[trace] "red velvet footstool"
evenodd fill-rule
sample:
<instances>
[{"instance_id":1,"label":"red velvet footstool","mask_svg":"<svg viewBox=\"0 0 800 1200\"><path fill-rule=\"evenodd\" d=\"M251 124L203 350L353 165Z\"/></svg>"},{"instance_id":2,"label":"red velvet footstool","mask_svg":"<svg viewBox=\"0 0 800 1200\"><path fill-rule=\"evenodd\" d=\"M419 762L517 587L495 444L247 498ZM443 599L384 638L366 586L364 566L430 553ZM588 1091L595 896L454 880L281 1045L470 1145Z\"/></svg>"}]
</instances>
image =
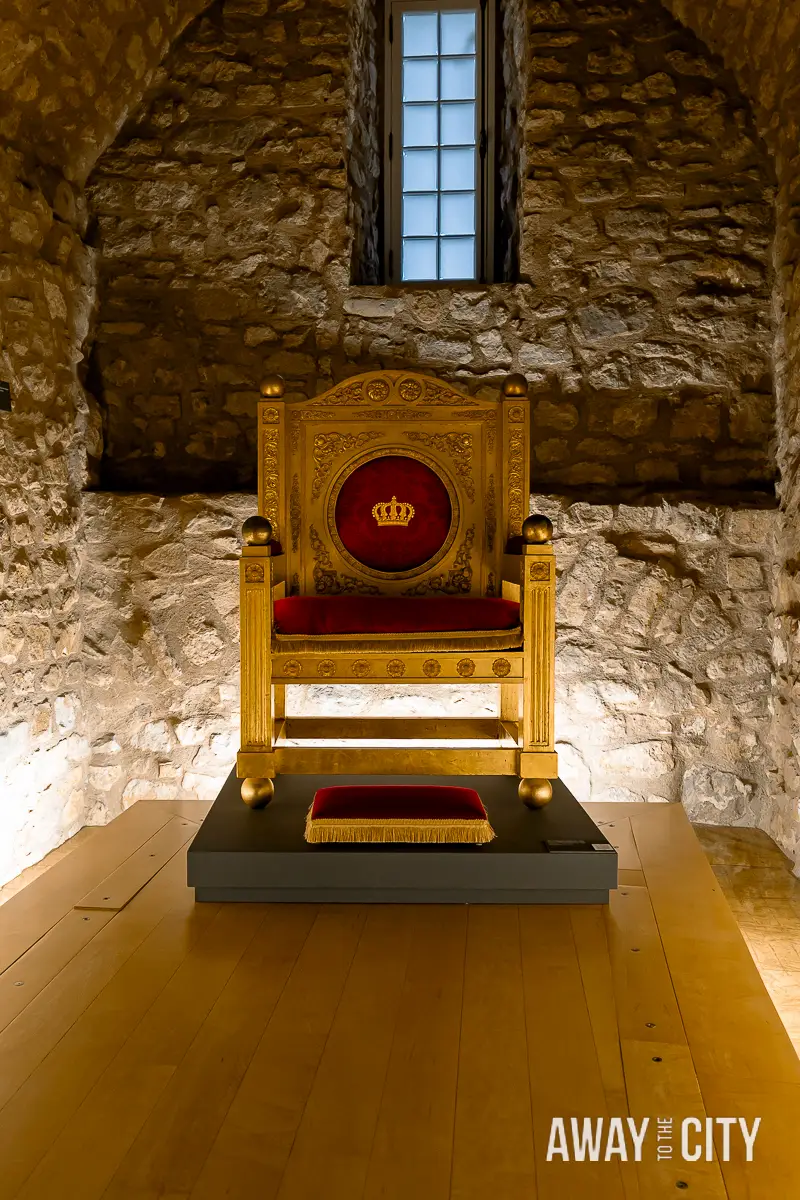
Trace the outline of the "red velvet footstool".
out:
<instances>
[{"instance_id":1,"label":"red velvet footstool","mask_svg":"<svg viewBox=\"0 0 800 1200\"><path fill-rule=\"evenodd\" d=\"M496 837L477 791L459 786L364 784L326 787L317 791L306 819L305 838L309 843L354 842L412 842L485 844Z\"/></svg>"}]
</instances>

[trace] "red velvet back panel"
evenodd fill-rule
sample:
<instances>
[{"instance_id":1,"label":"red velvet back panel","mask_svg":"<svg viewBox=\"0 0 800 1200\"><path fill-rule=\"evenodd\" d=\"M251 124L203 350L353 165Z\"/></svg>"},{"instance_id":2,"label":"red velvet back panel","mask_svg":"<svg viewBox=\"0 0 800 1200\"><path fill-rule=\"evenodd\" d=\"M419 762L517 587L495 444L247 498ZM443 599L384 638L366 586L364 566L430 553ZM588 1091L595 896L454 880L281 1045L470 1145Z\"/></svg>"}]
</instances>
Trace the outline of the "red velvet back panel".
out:
<instances>
[{"instance_id":1,"label":"red velvet back panel","mask_svg":"<svg viewBox=\"0 0 800 1200\"><path fill-rule=\"evenodd\" d=\"M407 571L423 565L441 549L449 534L452 518L452 508L446 487L436 472L423 463L403 455L388 455L372 459L356 469L343 483L337 499L334 518L339 537L346 550L359 562L374 570L389 572ZM380 525L372 512L375 505L392 501L394 496L398 504L412 504L414 513L407 525Z\"/></svg>"}]
</instances>

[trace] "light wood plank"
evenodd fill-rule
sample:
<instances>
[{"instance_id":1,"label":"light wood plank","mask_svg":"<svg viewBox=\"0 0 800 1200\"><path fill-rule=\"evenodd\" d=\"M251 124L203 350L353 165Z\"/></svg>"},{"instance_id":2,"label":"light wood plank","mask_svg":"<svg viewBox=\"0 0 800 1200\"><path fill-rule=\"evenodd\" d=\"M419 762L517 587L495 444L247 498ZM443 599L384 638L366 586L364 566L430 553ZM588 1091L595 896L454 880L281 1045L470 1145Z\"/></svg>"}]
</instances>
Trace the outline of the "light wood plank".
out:
<instances>
[{"instance_id":1,"label":"light wood plank","mask_svg":"<svg viewBox=\"0 0 800 1200\"><path fill-rule=\"evenodd\" d=\"M619 1032L622 1039L686 1045L686 1036L647 889L627 886L612 893L605 916Z\"/></svg>"},{"instance_id":2,"label":"light wood plank","mask_svg":"<svg viewBox=\"0 0 800 1200\"><path fill-rule=\"evenodd\" d=\"M570 916L585 995L609 1111L613 1115L627 1113L627 1099L621 1053L616 1005L603 910L600 906L575 906L570 909Z\"/></svg>"},{"instance_id":3,"label":"light wood plank","mask_svg":"<svg viewBox=\"0 0 800 1200\"><path fill-rule=\"evenodd\" d=\"M411 910L403 906L374 907L369 913L332 1027L278 1193L279 1200L348 1200L363 1194L383 1087L402 993L409 946Z\"/></svg>"},{"instance_id":4,"label":"light wood plank","mask_svg":"<svg viewBox=\"0 0 800 1200\"><path fill-rule=\"evenodd\" d=\"M646 884L644 873L640 870L625 869L623 868L618 870L618 887L624 887L628 886L645 888Z\"/></svg>"},{"instance_id":5,"label":"light wood plank","mask_svg":"<svg viewBox=\"0 0 800 1200\"><path fill-rule=\"evenodd\" d=\"M188 1196L193 1187L316 916L314 906L276 906L270 909L259 931L238 964L182 1062L102 1195L109 1200L155 1200L163 1195Z\"/></svg>"},{"instance_id":6,"label":"light wood plank","mask_svg":"<svg viewBox=\"0 0 800 1200\"><path fill-rule=\"evenodd\" d=\"M0 908L0 971L4 970L26 951L68 912L86 891L102 881L173 817L169 810L136 804L91 838L51 867L47 872Z\"/></svg>"},{"instance_id":7,"label":"light wood plank","mask_svg":"<svg viewBox=\"0 0 800 1200\"><path fill-rule=\"evenodd\" d=\"M518 909L507 906L470 907L469 912L462 1023L456 1108L451 1196L455 1200L528 1200L536 1194L536 1184L520 947Z\"/></svg>"},{"instance_id":8,"label":"light wood plank","mask_svg":"<svg viewBox=\"0 0 800 1200\"><path fill-rule=\"evenodd\" d=\"M23 1011L82 948L87 945L114 916L113 910L88 914L73 909L69 912L0 976L0 1032Z\"/></svg>"},{"instance_id":9,"label":"light wood plank","mask_svg":"<svg viewBox=\"0 0 800 1200\"><path fill-rule=\"evenodd\" d=\"M638 1120L649 1116L650 1122L641 1162L637 1166L642 1196L650 1200L671 1200L681 1184L688 1184L689 1194L707 1200L726 1200L727 1194L717 1161L682 1161L679 1130L684 1117L694 1117L704 1120L706 1114L689 1047L672 1042L636 1041L623 1039L622 1047L631 1116ZM673 1118L672 1141L674 1152L672 1158L659 1161L656 1153L657 1139L656 1122L658 1117Z\"/></svg>"},{"instance_id":10,"label":"light wood plank","mask_svg":"<svg viewBox=\"0 0 800 1200\"><path fill-rule=\"evenodd\" d=\"M641 1162L637 1168L643 1196L654 1199L672 1197L680 1184L687 1183L692 1194L716 1200L725 1200L726 1194L719 1166L715 1161L683 1162L680 1156L680 1141L676 1134L672 1159L657 1160L657 1117L672 1117L677 1132L684 1117L706 1118L705 1108L650 900L645 889L627 888L612 894L606 915L624 1069L630 1115L639 1121L646 1117L651 1120Z\"/></svg>"},{"instance_id":11,"label":"light wood plank","mask_svg":"<svg viewBox=\"0 0 800 1200\"><path fill-rule=\"evenodd\" d=\"M615 806L609 805L591 804L586 806L602 833L617 851L620 874L624 871L641 871L641 865L632 830L630 819L623 814L631 806L625 805ZM610 816L595 812L596 809L607 809L617 807L617 812Z\"/></svg>"},{"instance_id":12,"label":"light wood plank","mask_svg":"<svg viewBox=\"0 0 800 1200\"><path fill-rule=\"evenodd\" d=\"M127 908L120 913L65 968L0 1036L0 1092L4 1105L0 1113L0 1198L13 1196L161 991L197 939L218 914L218 906L196 906L185 882L185 862L176 857Z\"/></svg>"},{"instance_id":13,"label":"light wood plank","mask_svg":"<svg viewBox=\"0 0 800 1200\"><path fill-rule=\"evenodd\" d=\"M560 1200L567 1195L572 1200L617 1200L625 1195L619 1162L567 1162L558 1157L546 1161L552 1118L616 1117L625 1113L609 1112L589 1011L585 997L568 907L519 908L531 1102L533 1116L538 1200ZM634 1183L628 1193L636 1195Z\"/></svg>"},{"instance_id":14,"label":"light wood plank","mask_svg":"<svg viewBox=\"0 0 800 1200\"><path fill-rule=\"evenodd\" d=\"M745 1162L745 1145L740 1133L734 1132L730 1140L731 1158L725 1162L722 1132L718 1126L715 1133L715 1147L730 1200L791 1200L800 1195L800 1160L797 1153L797 1132L800 1119L800 1087L789 1084L770 1084L768 1088L758 1090L737 1086L735 1090L726 1092L719 1087L719 1080L699 1078L708 1114L715 1117L743 1117L752 1131L756 1117L761 1118L751 1162Z\"/></svg>"},{"instance_id":15,"label":"light wood plank","mask_svg":"<svg viewBox=\"0 0 800 1200\"><path fill-rule=\"evenodd\" d=\"M669 806L660 827L644 817L633 818L633 829L703 1098L709 1116L763 1116L763 1126L755 1160L750 1164L721 1162L721 1169L729 1195L765 1198L775 1196L774 1183L779 1180L780 1196L800 1194L800 1165L794 1144L800 1117L800 1063L755 966L712 871L680 806Z\"/></svg>"},{"instance_id":16,"label":"light wood plank","mask_svg":"<svg viewBox=\"0 0 800 1200\"><path fill-rule=\"evenodd\" d=\"M173 818L119 867L92 890L83 895L75 905L76 909L107 910L118 911L127 905L130 901L162 867L165 863L194 837L198 827L192 822L179 818Z\"/></svg>"},{"instance_id":17,"label":"light wood plank","mask_svg":"<svg viewBox=\"0 0 800 1200\"><path fill-rule=\"evenodd\" d=\"M738 1084L757 1088L766 1082L800 1084L800 1063L739 931L738 926L680 805L659 806L664 818L658 823L638 817L633 818L633 829L684 1025L694 1054L698 1075L716 1079L721 1087Z\"/></svg>"},{"instance_id":18,"label":"light wood plank","mask_svg":"<svg viewBox=\"0 0 800 1200\"><path fill-rule=\"evenodd\" d=\"M254 1200L272 1200L276 1196L334 1018L366 918L366 910L352 905L322 910L306 942L195 1185L191 1200Z\"/></svg>"},{"instance_id":19,"label":"light wood plank","mask_svg":"<svg viewBox=\"0 0 800 1200\"><path fill-rule=\"evenodd\" d=\"M204 820L213 805L213 801L203 801L197 800L144 801L140 803L166 806L173 816L188 820L199 826Z\"/></svg>"},{"instance_id":20,"label":"light wood plank","mask_svg":"<svg viewBox=\"0 0 800 1200\"><path fill-rule=\"evenodd\" d=\"M62 1200L95 1200L100 1197L171 1078L266 915L263 905L224 906L194 945L170 980L64 1127L18 1194L21 1200L50 1200L57 1195ZM68 1082L66 1090L68 1103L72 1103L73 1091Z\"/></svg>"},{"instance_id":21,"label":"light wood plank","mask_svg":"<svg viewBox=\"0 0 800 1200\"><path fill-rule=\"evenodd\" d=\"M438 908L419 907L413 915L409 960L364 1194L366 1200L449 1200L468 908L466 906Z\"/></svg>"}]
</instances>

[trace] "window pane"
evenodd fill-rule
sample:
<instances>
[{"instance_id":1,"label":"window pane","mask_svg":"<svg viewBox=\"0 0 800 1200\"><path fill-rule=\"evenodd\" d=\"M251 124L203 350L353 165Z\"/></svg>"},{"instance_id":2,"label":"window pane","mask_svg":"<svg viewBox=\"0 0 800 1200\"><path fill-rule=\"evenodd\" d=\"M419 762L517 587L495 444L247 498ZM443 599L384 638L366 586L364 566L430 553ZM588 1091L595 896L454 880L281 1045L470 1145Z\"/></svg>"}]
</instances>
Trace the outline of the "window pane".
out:
<instances>
[{"instance_id":1,"label":"window pane","mask_svg":"<svg viewBox=\"0 0 800 1200\"><path fill-rule=\"evenodd\" d=\"M452 193L443 195L441 199L441 231L442 235L459 234L475 234L475 198L474 193Z\"/></svg>"},{"instance_id":2,"label":"window pane","mask_svg":"<svg viewBox=\"0 0 800 1200\"><path fill-rule=\"evenodd\" d=\"M454 103L441 105L441 143L445 145L464 144L475 143L475 103Z\"/></svg>"},{"instance_id":3,"label":"window pane","mask_svg":"<svg viewBox=\"0 0 800 1200\"><path fill-rule=\"evenodd\" d=\"M403 17L403 34L402 53L404 57L434 55L438 54L438 42L437 13L416 13L404 12Z\"/></svg>"},{"instance_id":4,"label":"window pane","mask_svg":"<svg viewBox=\"0 0 800 1200\"><path fill-rule=\"evenodd\" d=\"M474 58L441 59L441 98L446 100L475 99L475 62ZM427 95L419 98L428 99Z\"/></svg>"},{"instance_id":5,"label":"window pane","mask_svg":"<svg viewBox=\"0 0 800 1200\"><path fill-rule=\"evenodd\" d=\"M440 243L441 264L440 279L475 279L475 239L471 237L443 238Z\"/></svg>"},{"instance_id":6,"label":"window pane","mask_svg":"<svg viewBox=\"0 0 800 1200\"><path fill-rule=\"evenodd\" d=\"M435 146L437 142L437 105L403 105L403 146Z\"/></svg>"},{"instance_id":7,"label":"window pane","mask_svg":"<svg viewBox=\"0 0 800 1200\"><path fill-rule=\"evenodd\" d=\"M403 240L402 251L402 280L435 280L437 276L437 240L435 239Z\"/></svg>"},{"instance_id":8,"label":"window pane","mask_svg":"<svg viewBox=\"0 0 800 1200\"><path fill-rule=\"evenodd\" d=\"M462 149L442 149L441 154L441 187L443 191L458 190L469 190L475 188L475 151L472 147Z\"/></svg>"},{"instance_id":9,"label":"window pane","mask_svg":"<svg viewBox=\"0 0 800 1200\"><path fill-rule=\"evenodd\" d=\"M403 190L411 192L430 191L437 189L437 150L404 150L403 155Z\"/></svg>"},{"instance_id":10,"label":"window pane","mask_svg":"<svg viewBox=\"0 0 800 1200\"><path fill-rule=\"evenodd\" d=\"M437 194L429 195L408 195L403 198L403 228L402 232L404 236L437 235ZM457 230L453 232L473 232L470 230Z\"/></svg>"},{"instance_id":11,"label":"window pane","mask_svg":"<svg viewBox=\"0 0 800 1200\"><path fill-rule=\"evenodd\" d=\"M442 54L476 54L476 29L474 12L442 12L441 17Z\"/></svg>"},{"instance_id":12,"label":"window pane","mask_svg":"<svg viewBox=\"0 0 800 1200\"><path fill-rule=\"evenodd\" d=\"M403 67L403 99L411 101L438 100L438 59L411 59L404 62ZM471 94L462 98L471 98ZM462 96L453 96L458 100Z\"/></svg>"}]
</instances>

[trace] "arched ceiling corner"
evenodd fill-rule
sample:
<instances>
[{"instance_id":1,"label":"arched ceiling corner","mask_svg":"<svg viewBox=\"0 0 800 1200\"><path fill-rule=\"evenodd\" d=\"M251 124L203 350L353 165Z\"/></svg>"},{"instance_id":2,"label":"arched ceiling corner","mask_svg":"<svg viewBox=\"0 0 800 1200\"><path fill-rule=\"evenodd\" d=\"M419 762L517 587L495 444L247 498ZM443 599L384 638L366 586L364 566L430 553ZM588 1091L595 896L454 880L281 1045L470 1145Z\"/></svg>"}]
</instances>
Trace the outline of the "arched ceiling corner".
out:
<instances>
[{"instance_id":1,"label":"arched ceiling corner","mask_svg":"<svg viewBox=\"0 0 800 1200\"><path fill-rule=\"evenodd\" d=\"M129 113L136 107L173 42L211 0L63 0L59 4L20 5L17 0L0 0L0 87L5 103L0 119L0 141L10 148L35 146L39 164L58 172L71 182L81 187L101 153L113 140Z\"/></svg>"}]
</instances>

